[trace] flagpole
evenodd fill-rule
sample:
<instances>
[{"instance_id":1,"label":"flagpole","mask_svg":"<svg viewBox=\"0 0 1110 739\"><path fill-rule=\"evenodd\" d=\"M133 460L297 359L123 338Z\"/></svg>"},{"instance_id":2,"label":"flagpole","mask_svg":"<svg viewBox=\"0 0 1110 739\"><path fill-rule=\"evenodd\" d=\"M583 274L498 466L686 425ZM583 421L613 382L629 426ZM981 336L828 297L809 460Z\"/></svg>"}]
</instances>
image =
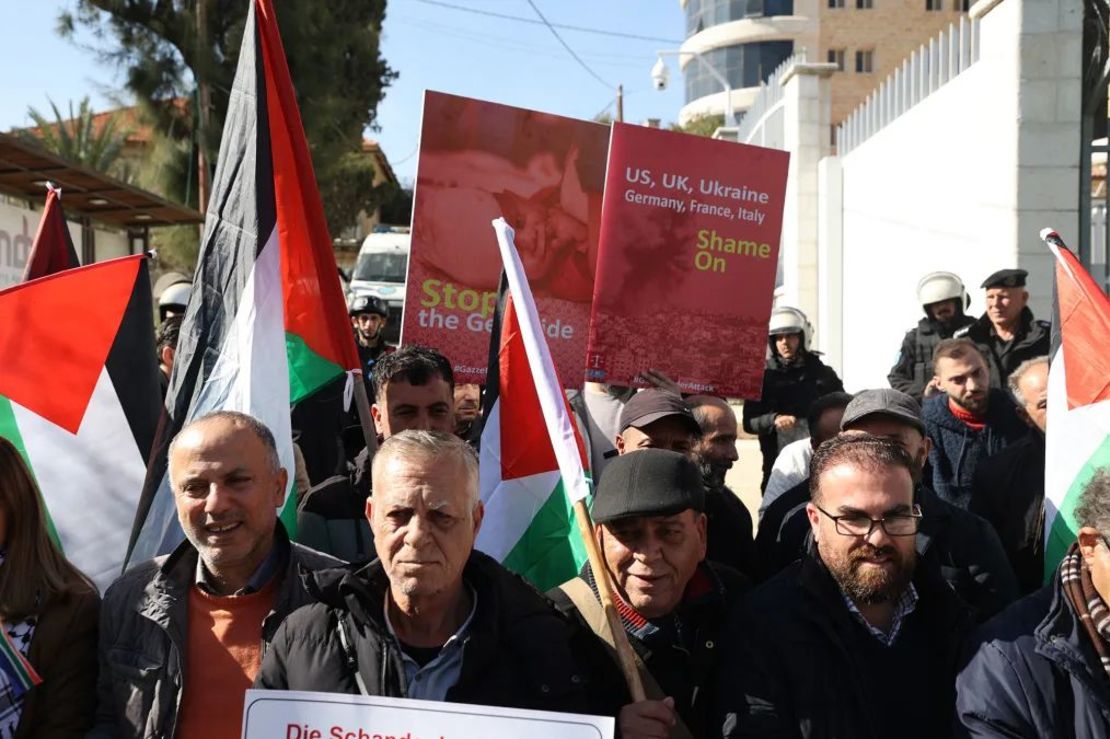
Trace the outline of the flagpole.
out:
<instances>
[{"instance_id":1,"label":"flagpole","mask_svg":"<svg viewBox=\"0 0 1110 739\"><path fill-rule=\"evenodd\" d=\"M588 560L597 586L599 598L613 639L613 644L633 702L640 702L647 699L636 662L636 658L615 606L609 571L601 555L594 532L594 526L585 500L578 500L573 505L579 532L586 548Z\"/></svg>"},{"instance_id":2,"label":"flagpole","mask_svg":"<svg viewBox=\"0 0 1110 739\"><path fill-rule=\"evenodd\" d=\"M358 414L370 460L377 451L377 435L370 410L368 396L366 390L364 377L361 369L353 371L353 398Z\"/></svg>"}]
</instances>

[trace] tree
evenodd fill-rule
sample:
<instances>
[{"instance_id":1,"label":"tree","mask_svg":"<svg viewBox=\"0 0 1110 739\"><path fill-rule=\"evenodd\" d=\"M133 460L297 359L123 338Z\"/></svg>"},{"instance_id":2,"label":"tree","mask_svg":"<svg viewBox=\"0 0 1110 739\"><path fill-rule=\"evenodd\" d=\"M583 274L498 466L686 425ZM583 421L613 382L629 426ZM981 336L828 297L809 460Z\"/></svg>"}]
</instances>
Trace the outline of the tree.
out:
<instances>
[{"instance_id":1,"label":"tree","mask_svg":"<svg viewBox=\"0 0 1110 739\"><path fill-rule=\"evenodd\" d=\"M59 32L70 39L78 25L89 27L100 44L94 50L102 60L119 66L125 73L127 87L164 140L160 142L164 194L192 206L197 206L197 152L202 148L210 165L214 162L226 114L249 3L245 0L77 0L76 9L59 16ZM325 197L324 205L330 229L337 232L354 221L359 210L371 211L376 203L373 189L362 187L371 162L350 156L360 151L364 128L375 126L375 110L395 74L380 55L380 36L386 0L329 0L325 2L282 2L279 13L282 37L321 193L334 193L355 179L361 189L340 198ZM202 111L200 99L208 100Z\"/></svg>"},{"instance_id":2,"label":"tree","mask_svg":"<svg viewBox=\"0 0 1110 739\"><path fill-rule=\"evenodd\" d=\"M53 121L33 107L28 107L28 114L36 127L20 131L21 138L37 143L49 151L67 160L102 172L119 176L123 179L130 179L129 174L120 157L129 132L118 129L116 118L112 116L105 117L98 126L89 98L85 97L80 101L76 113L72 101L68 104L69 117L63 117L57 105L48 98L53 114Z\"/></svg>"},{"instance_id":3,"label":"tree","mask_svg":"<svg viewBox=\"0 0 1110 739\"><path fill-rule=\"evenodd\" d=\"M671 130L687 133L700 136L709 137L719 128L724 126L724 118L723 114L701 114L691 118L685 125L673 124Z\"/></svg>"}]
</instances>

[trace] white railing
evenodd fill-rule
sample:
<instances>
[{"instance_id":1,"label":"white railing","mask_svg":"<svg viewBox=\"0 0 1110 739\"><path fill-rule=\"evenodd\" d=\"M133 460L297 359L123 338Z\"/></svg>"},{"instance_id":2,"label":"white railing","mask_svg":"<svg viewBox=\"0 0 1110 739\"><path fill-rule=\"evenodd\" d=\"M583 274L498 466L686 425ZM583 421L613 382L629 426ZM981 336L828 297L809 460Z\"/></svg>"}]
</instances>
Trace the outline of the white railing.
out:
<instances>
[{"instance_id":1,"label":"white railing","mask_svg":"<svg viewBox=\"0 0 1110 739\"><path fill-rule=\"evenodd\" d=\"M851 114L836 128L837 154L845 155L979 60L979 20L962 16L960 20L922 46L909 57Z\"/></svg>"},{"instance_id":2,"label":"white railing","mask_svg":"<svg viewBox=\"0 0 1110 739\"><path fill-rule=\"evenodd\" d=\"M785 60L760 84L760 88L752 104L745 113L737 128L736 140L742 143L750 143L758 131L768 119L782 105L783 93L782 78L787 70L794 65L806 62L806 51L802 49Z\"/></svg>"}]
</instances>

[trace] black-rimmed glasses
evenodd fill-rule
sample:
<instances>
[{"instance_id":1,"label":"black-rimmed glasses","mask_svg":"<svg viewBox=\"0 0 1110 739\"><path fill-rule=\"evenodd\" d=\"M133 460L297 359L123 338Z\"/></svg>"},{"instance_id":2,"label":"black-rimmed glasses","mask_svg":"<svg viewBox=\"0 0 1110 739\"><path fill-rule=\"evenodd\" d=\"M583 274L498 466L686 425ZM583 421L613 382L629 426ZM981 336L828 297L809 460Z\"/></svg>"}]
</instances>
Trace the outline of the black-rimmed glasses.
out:
<instances>
[{"instance_id":1,"label":"black-rimmed glasses","mask_svg":"<svg viewBox=\"0 0 1110 739\"><path fill-rule=\"evenodd\" d=\"M914 504L911 513L887 515L879 519L873 519L866 515L856 514L832 515L814 503L814 507L833 521L838 534L848 536L869 537L873 531L875 526L879 525L887 535L896 537L914 535L918 532L923 515L919 506Z\"/></svg>"}]
</instances>

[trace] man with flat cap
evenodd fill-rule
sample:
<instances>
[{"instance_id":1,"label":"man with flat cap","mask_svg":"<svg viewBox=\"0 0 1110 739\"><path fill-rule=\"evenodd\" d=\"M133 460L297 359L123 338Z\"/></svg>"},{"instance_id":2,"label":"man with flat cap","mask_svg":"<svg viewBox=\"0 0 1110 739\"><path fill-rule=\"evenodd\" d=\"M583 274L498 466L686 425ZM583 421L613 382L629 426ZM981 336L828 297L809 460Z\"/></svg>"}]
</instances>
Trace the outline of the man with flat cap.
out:
<instances>
[{"instance_id":1,"label":"man with flat cap","mask_svg":"<svg viewBox=\"0 0 1110 739\"><path fill-rule=\"evenodd\" d=\"M1009 374L1026 360L1049 354L1051 325L1047 321L1037 320L1027 305L1029 295L1025 289L1028 272L1022 269L1004 269L991 274L980 286L985 289L986 311L976 322L954 334L954 338L968 338L979 346L988 361L991 387L1005 390Z\"/></svg>"},{"instance_id":2,"label":"man with flat cap","mask_svg":"<svg viewBox=\"0 0 1110 739\"><path fill-rule=\"evenodd\" d=\"M621 735L688 737L709 736L707 703L716 665L717 645L725 616L746 584L743 578L731 568L706 561L705 493L698 466L686 455L659 449L646 449L614 458L600 481L593 505L597 541L615 588L614 596L621 621L635 651L648 700L625 708L620 717ZM579 576L547 593L561 611L579 618L609 644L613 640L598 599L594 574L587 563Z\"/></svg>"}]
</instances>

